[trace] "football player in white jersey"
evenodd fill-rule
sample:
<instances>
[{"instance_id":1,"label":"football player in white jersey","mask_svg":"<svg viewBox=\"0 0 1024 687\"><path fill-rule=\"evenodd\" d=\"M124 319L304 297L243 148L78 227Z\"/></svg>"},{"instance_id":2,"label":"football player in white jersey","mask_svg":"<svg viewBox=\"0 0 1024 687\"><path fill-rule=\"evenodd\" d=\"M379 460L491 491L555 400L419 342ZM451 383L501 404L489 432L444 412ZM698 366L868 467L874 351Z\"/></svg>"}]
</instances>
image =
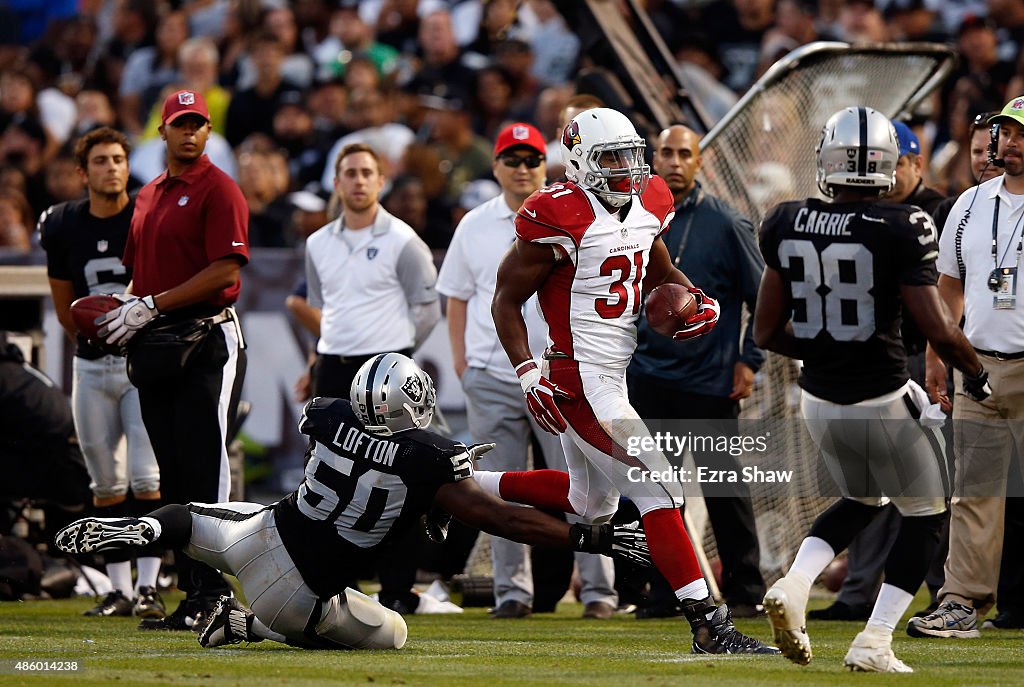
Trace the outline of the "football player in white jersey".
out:
<instances>
[{"instance_id":1,"label":"football player in white jersey","mask_svg":"<svg viewBox=\"0 0 1024 687\"><path fill-rule=\"evenodd\" d=\"M569 474L550 471L509 474L484 486L505 499L576 514L591 522L605 522L616 510L620 493L632 499L641 512L654 564L674 589L694 632L694 653L776 653L773 649L735 630L727 608L714 605L678 510L683 498L678 481L652 481L652 473L671 474L672 467L661 451L626 451L649 433L628 401L624 374L636 344L636 325L644 292L669 281L691 289L699 309L673 337L679 341L700 336L712 328L720 315L717 303L698 289L672 263L660 236L673 216L674 198L663 179L652 177L643 157L645 144L627 117L609 108L594 108L576 115L563 131L562 146L567 182L542 188L525 201L516 218L517 239L499 268L492 312L499 337L519 377L529 408L543 429L561 435ZM549 329L550 346L540 364L531 356L521 307L534 292Z\"/></svg>"}]
</instances>

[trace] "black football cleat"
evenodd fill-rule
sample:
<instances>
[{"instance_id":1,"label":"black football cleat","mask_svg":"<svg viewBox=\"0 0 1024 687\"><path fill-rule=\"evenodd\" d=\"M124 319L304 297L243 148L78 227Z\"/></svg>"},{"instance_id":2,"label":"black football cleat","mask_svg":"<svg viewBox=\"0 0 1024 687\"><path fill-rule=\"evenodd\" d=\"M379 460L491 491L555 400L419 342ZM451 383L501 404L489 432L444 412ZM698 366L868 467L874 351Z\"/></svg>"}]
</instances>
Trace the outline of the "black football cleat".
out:
<instances>
[{"instance_id":1,"label":"black football cleat","mask_svg":"<svg viewBox=\"0 0 1024 687\"><path fill-rule=\"evenodd\" d=\"M55 544L62 551L73 554L88 553L118 548L146 546L156 540L156 533L152 526L143 520L135 518L106 518L86 517L78 520L61 529L55 537Z\"/></svg>"},{"instance_id":2,"label":"black football cleat","mask_svg":"<svg viewBox=\"0 0 1024 687\"><path fill-rule=\"evenodd\" d=\"M683 612L690 624L693 634L691 653L698 654L765 654L774 655L780 653L778 649L745 635L735 628L728 607L724 604L716 607L711 597L701 600L689 600L682 604Z\"/></svg>"},{"instance_id":3,"label":"black football cleat","mask_svg":"<svg viewBox=\"0 0 1024 687\"><path fill-rule=\"evenodd\" d=\"M252 632L252 625L255 617L253 612L236 599L229 596L221 596L211 613L208 621L200 633L198 639L199 644L205 648L211 648L244 642L256 642L263 641L261 637L255 636Z\"/></svg>"},{"instance_id":4,"label":"black football cleat","mask_svg":"<svg viewBox=\"0 0 1024 687\"><path fill-rule=\"evenodd\" d=\"M131 616L132 612L132 602L120 591L115 589L110 592L93 608L83 612L83 616L96 617Z\"/></svg>"}]
</instances>

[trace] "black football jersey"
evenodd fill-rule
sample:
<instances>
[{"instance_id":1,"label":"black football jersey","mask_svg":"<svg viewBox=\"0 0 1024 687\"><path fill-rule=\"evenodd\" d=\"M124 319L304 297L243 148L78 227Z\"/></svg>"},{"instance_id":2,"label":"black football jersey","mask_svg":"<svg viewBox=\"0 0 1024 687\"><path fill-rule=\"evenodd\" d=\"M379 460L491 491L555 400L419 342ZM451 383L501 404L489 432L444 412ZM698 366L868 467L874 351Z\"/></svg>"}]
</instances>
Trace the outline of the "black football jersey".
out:
<instances>
[{"instance_id":1,"label":"black football jersey","mask_svg":"<svg viewBox=\"0 0 1024 687\"><path fill-rule=\"evenodd\" d=\"M40 218L38 228L41 245L47 252L47 273L50 278L72 282L75 298L98 294L123 293L131 280L130 270L121 263L134 209L134 199L117 215L107 218L99 218L90 214L88 198L59 204L45 211ZM84 338L78 337L76 353L79 357L94 359L105 355L99 349L87 343Z\"/></svg>"},{"instance_id":2,"label":"black football jersey","mask_svg":"<svg viewBox=\"0 0 1024 687\"><path fill-rule=\"evenodd\" d=\"M884 202L831 203L812 199L805 201L783 203L772 210L762 224L759 241L766 264L781 274L792 297L791 321L795 337L803 341L803 367L798 384L813 395L839 404L851 404L893 391L909 380L901 332L901 285L927 285L936 283L937 231L930 216L918 207Z\"/></svg>"},{"instance_id":3,"label":"black football jersey","mask_svg":"<svg viewBox=\"0 0 1024 687\"><path fill-rule=\"evenodd\" d=\"M466 446L425 430L411 430L388 437L368 433L353 411L349 400L317 397L307 405L298 429L310 437L310 448L303 481L297 490L276 505L275 512L282 540L307 584L321 596L332 596L342 589L337 585L347 578L338 571L349 570L416 525L420 517L429 510L439 486L471 478L473 469Z\"/></svg>"}]
</instances>

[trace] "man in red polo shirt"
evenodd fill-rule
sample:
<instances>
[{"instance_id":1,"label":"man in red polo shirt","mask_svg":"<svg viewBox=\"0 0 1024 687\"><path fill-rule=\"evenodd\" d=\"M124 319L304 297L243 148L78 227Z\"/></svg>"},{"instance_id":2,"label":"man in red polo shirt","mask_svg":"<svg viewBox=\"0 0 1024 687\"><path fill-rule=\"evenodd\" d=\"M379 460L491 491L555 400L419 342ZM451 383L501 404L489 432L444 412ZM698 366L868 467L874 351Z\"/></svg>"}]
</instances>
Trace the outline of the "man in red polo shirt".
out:
<instances>
[{"instance_id":1,"label":"man in red polo shirt","mask_svg":"<svg viewBox=\"0 0 1024 687\"><path fill-rule=\"evenodd\" d=\"M241 331L231 306L237 299L241 288L240 271L248 260L248 208L239 187L203 153L211 130L207 107L201 93L185 90L172 93L164 102L160 132L167 149L167 172L140 189L122 262L134 271L124 305L103 317L100 334L108 344L123 346L149 326L150 336L142 335L129 347L129 367L141 367L152 350L147 343L154 329L205 321L210 330L182 370L173 369L168 379L149 384L136 377L142 413L161 471L163 500L172 503L228 501L229 477L226 438L244 375L245 357ZM176 551L178 585L187 595L176 611L162 620L143 620L139 629L187 629L214 606L220 594L230 594L230 588L217 571Z\"/></svg>"}]
</instances>

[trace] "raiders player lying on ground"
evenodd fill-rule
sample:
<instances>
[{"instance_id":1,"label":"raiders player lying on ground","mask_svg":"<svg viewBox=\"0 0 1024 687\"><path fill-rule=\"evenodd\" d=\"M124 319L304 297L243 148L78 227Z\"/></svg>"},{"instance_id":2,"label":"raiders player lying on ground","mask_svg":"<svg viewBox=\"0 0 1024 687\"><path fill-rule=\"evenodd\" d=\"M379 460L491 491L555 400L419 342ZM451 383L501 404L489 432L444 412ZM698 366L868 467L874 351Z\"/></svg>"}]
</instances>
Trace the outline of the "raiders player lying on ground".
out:
<instances>
[{"instance_id":1,"label":"raiders player lying on ground","mask_svg":"<svg viewBox=\"0 0 1024 687\"><path fill-rule=\"evenodd\" d=\"M613 555L650 564L644 533L628 526L566 524L535 510L501 501L484 492L473 478L473 461L495 444L464 445L424 430L432 420L436 396L431 379L410 359L395 352L372 357L357 373L348 400L316 398L307 405L298 428L310 438L309 457L299 489L270 506L241 502L165 506L141 518L83 518L57 533L56 546L72 554L127 547L183 548L186 554L238 578L251 610L232 597L222 596L198 638L204 647L267 639L307 648L399 649L406 643L407 627L401 615L343 584L348 571L365 569L378 551L417 523L435 505L469 525L498 536L529 544Z\"/></svg>"}]
</instances>

